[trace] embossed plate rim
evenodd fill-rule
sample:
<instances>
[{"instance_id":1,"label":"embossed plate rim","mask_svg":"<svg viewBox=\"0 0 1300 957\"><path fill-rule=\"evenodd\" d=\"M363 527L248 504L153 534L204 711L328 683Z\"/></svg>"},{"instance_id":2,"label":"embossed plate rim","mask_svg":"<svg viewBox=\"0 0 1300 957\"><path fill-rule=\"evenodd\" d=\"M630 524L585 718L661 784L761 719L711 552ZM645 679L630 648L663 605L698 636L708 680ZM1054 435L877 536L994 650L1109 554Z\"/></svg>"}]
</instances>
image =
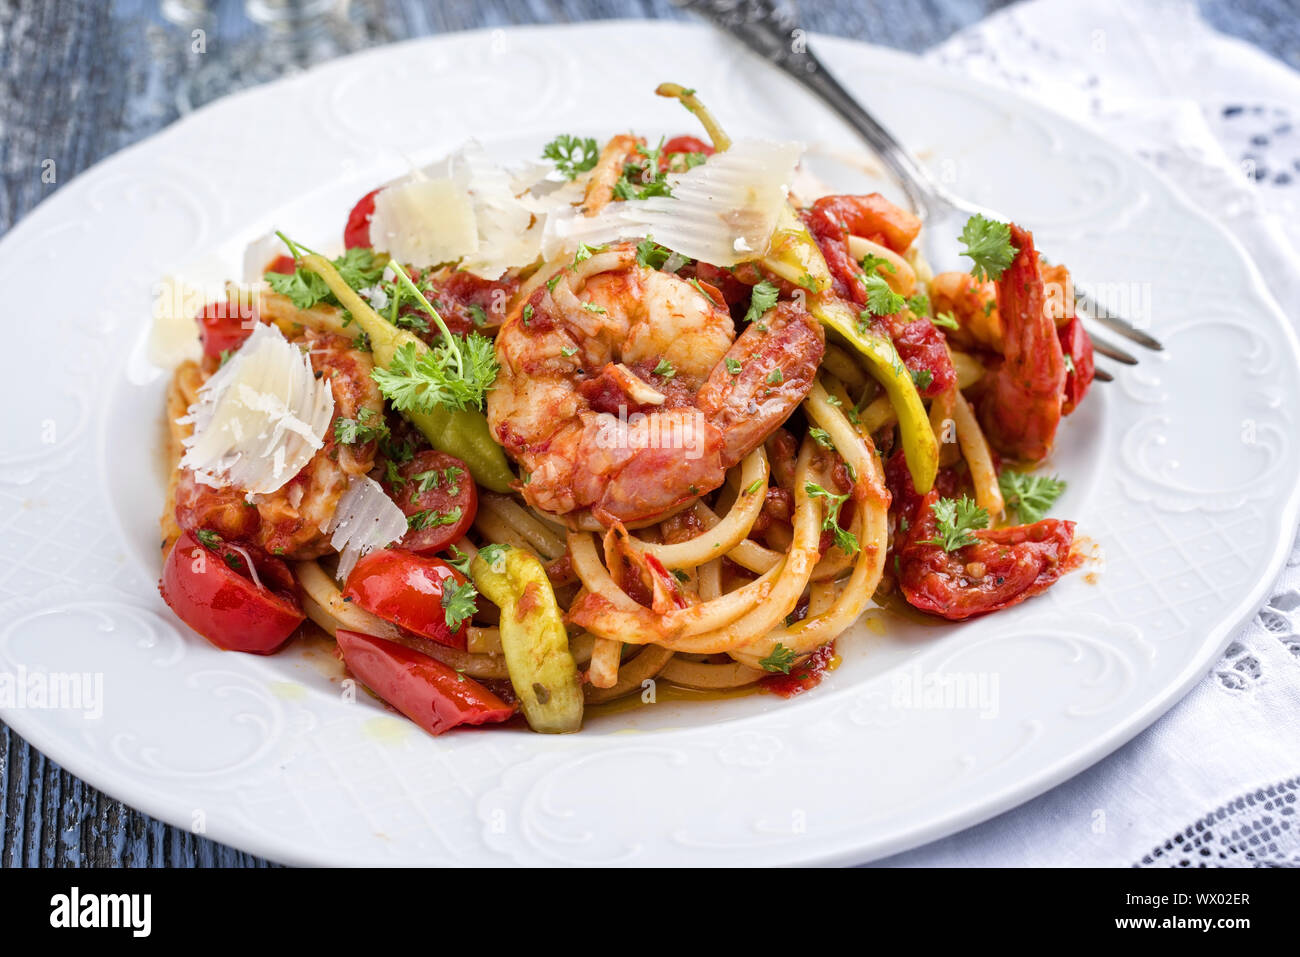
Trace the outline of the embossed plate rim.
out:
<instances>
[{"instance_id":1,"label":"embossed plate rim","mask_svg":"<svg viewBox=\"0 0 1300 957\"><path fill-rule=\"evenodd\" d=\"M823 840L764 847L758 839L717 859L780 863L857 862L935 838L984 819L1032 797L1092 763L1125 742L1171 706L1196 682L1226 643L1232 631L1261 601L1287 554L1290 537L1283 531L1274 542L1257 586L1244 594L1197 645L1196 653L1152 695L1100 738L1056 760L1037 765L1033 774L992 786L957 806L939 808L906 821L887 818L883 830L868 823L829 845ZM15 730L68 769L131 804L182 827L190 824L185 796L151 787L91 748L69 748L53 729L45 727L39 712L18 710L4 714ZM153 155L167 156L167 146L205 124L218 129L220 117L233 118L239 103L268 102L297 89L313 72L235 95L106 160L54 196L0 243L0 262L39 221L53 220L107 170L118 172ZM236 808L231 818L214 817L209 836L288 862L333 863L357 859L382 860L382 854L350 854L342 847L315 846L271 832L268 823L242 819L243 808ZM585 39L637 47L626 39L630 27L643 39L651 32L696 50L717 54L717 39L707 28L677 24L616 21L575 26L518 28L507 31L510 38L562 38L576 48ZM815 38L833 68L840 70L849 57L872 57L878 63L980 102L1009 99L1006 94L956 77L906 55L834 38ZM1297 353L1295 338L1239 244L1169 185L1126 156L1120 163L1131 165L1167 190L1180 216L1191 216L1239 256L1257 298L1273 313L1293 361ZM526 847L493 847L487 837L487 795L502 789L501 781L465 801L478 801L479 843L464 854L473 861L500 860L502 852L527 861ZM601 751L602 742L532 741L532 756L506 766L500 778L535 762L541 764L564 752ZM400 43L397 59L417 48L446 52L451 44L476 44L496 34L485 30ZM1026 104L1025 113L1049 118L1051 130L1073 133L1095 143L1100 138L1070 121ZM767 714L745 718L728 727L734 738L757 733L767 726L786 723ZM369 51L317 69L339 77L383 55L383 51ZM107 443L109 406L91 417L95 445ZM1282 509L1287 528L1293 529L1300 506L1300 489L1293 487ZM706 728L682 731L683 747L712 740ZM815 718L832 710L827 702L811 701L796 713ZM652 747L669 746L668 736L657 734L639 742ZM254 663L225 661L233 671L255 674ZM651 862L666 862L678 857L661 849L651 852ZM209 237L208 246L223 242L219 235ZM26 603L13 599L5 607L14 608ZM618 750L605 738L605 751ZM510 747L503 735L502 752ZM745 68L760 69L753 60ZM116 387L118 368L110 382Z\"/></svg>"}]
</instances>

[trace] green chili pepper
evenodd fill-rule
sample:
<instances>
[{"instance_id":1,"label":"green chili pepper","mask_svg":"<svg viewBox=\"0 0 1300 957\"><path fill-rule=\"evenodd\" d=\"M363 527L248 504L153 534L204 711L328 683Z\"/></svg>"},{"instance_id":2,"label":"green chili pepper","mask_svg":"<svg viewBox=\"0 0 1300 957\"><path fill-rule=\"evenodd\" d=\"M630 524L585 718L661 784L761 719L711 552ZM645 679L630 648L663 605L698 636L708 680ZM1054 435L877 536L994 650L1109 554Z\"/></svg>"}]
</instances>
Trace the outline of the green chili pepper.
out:
<instances>
[{"instance_id":1,"label":"green chili pepper","mask_svg":"<svg viewBox=\"0 0 1300 957\"><path fill-rule=\"evenodd\" d=\"M860 326L852 310L834 294L829 269L819 247L791 205L787 202L772 236L767 253L759 262L774 275L809 290L808 310L823 326L845 340L862 357L870 372L883 385L897 414L905 457L917 493L924 494L932 488L938 470L938 445L917 388L891 340ZM676 98L702 122L716 149L724 152L732 141L694 93L677 84L663 83L656 89L657 95Z\"/></svg>"},{"instance_id":2,"label":"green chili pepper","mask_svg":"<svg viewBox=\"0 0 1300 957\"><path fill-rule=\"evenodd\" d=\"M431 412L407 411L403 413L436 448L463 460L478 483L496 492L509 493L514 477L503 449L492 437L485 415L476 408L455 409L439 406ZM319 275L368 336L373 354L378 364L387 368L401 346L412 344L419 353L430 348L412 332L396 327L378 315L362 297L345 282L331 263L317 253L302 258L302 265Z\"/></svg>"}]
</instances>

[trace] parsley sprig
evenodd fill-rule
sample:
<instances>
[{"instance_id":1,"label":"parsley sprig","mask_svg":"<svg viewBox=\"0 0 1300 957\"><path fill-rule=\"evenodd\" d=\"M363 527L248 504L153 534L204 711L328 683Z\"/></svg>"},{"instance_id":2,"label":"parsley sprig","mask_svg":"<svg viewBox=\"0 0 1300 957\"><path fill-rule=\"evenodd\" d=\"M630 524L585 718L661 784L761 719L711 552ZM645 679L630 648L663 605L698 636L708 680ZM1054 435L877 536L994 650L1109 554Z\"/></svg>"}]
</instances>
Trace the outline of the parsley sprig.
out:
<instances>
[{"instance_id":1,"label":"parsley sprig","mask_svg":"<svg viewBox=\"0 0 1300 957\"><path fill-rule=\"evenodd\" d=\"M891 315L899 312L907 306L907 299L893 290L885 279L878 274L869 274L863 281L866 290L867 300L866 307L861 318L864 322L874 315L878 316Z\"/></svg>"},{"instance_id":2,"label":"parsley sprig","mask_svg":"<svg viewBox=\"0 0 1300 957\"><path fill-rule=\"evenodd\" d=\"M483 405L484 396L495 380L497 373L494 345L491 340L475 332L463 337L452 334L438 313L399 264L389 263L397 280L435 322L441 333L440 340L423 350L414 342L408 342L398 347L387 369L377 368L371 374L382 393L397 410L430 413L438 406L459 410Z\"/></svg>"},{"instance_id":3,"label":"parsley sprig","mask_svg":"<svg viewBox=\"0 0 1300 957\"><path fill-rule=\"evenodd\" d=\"M274 291L285 296L300 310L307 310L321 303L337 305L337 300L322 277L308 269L296 268L292 274L269 272L263 276ZM358 290L375 284L383 274L387 260L365 247L355 247L331 261L344 281L351 287ZM277 233L296 257L300 259L299 250L312 251L290 241L283 234Z\"/></svg>"},{"instance_id":4,"label":"parsley sprig","mask_svg":"<svg viewBox=\"0 0 1300 957\"><path fill-rule=\"evenodd\" d=\"M922 543L939 545L946 551L951 552L979 541L978 537L973 534L975 530L989 528L990 518L986 509L978 506L969 496L963 495L960 499L940 498L931 505L936 524L937 536Z\"/></svg>"},{"instance_id":5,"label":"parsley sprig","mask_svg":"<svg viewBox=\"0 0 1300 957\"><path fill-rule=\"evenodd\" d=\"M664 142L662 138L656 147L649 148L639 143L636 148L638 154L645 159L640 162L626 163L619 179L614 185L613 190L614 197L625 200L632 199L642 200L657 196L672 197L671 188L666 178L667 172L659 168Z\"/></svg>"},{"instance_id":6,"label":"parsley sprig","mask_svg":"<svg viewBox=\"0 0 1300 957\"><path fill-rule=\"evenodd\" d=\"M822 498L826 500L826 512L822 527L823 531L831 531L836 545L846 554L851 556L857 553L860 547L856 536L839 526L839 516L842 505L849 499L849 494L836 494L817 483L807 482L805 486L805 492L815 498Z\"/></svg>"},{"instance_id":7,"label":"parsley sprig","mask_svg":"<svg viewBox=\"0 0 1300 957\"><path fill-rule=\"evenodd\" d=\"M999 474L999 485L1008 508L1016 510L1020 523L1031 524L1042 519L1065 490L1067 483L1058 477L1025 473L1008 469Z\"/></svg>"},{"instance_id":8,"label":"parsley sprig","mask_svg":"<svg viewBox=\"0 0 1300 957\"><path fill-rule=\"evenodd\" d=\"M961 233L960 240L966 247L960 254L971 258L974 264L970 273L981 281L988 279L998 280L1014 260L1019 250L1011 243L1008 224L988 219L980 214L975 214L968 219Z\"/></svg>"},{"instance_id":9,"label":"parsley sprig","mask_svg":"<svg viewBox=\"0 0 1300 957\"><path fill-rule=\"evenodd\" d=\"M560 134L544 146L542 156L554 163L558 172L569 180L574 180L580 173L593 169L599 157L599 149L594 138L581 138L568 134Z\"/></svg>"},{"instance_id":10,"label":"parsley sprig","mask_svg":"<svg viewBox=\"0 0 1300 957\"><path fill-rule=\"evenodd\" d=\"M759 661L760 666L767 672L789 674L792 666L798 656L795 651L778 642L770 653Z\"/></svg>"}]
</instances>

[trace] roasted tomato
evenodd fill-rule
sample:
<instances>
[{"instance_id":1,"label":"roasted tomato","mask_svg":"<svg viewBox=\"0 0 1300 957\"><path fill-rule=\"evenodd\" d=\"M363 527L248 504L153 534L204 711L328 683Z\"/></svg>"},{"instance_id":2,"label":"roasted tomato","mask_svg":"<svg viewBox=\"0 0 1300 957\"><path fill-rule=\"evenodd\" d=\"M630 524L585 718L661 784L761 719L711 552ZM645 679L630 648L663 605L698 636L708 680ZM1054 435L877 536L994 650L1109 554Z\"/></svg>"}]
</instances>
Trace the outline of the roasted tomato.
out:
<instances>
[{"instance_id":1,"label":"roasted tomato","mask_svg":"<svg viewBox=\"0 0 1300 957\"><path fill-rule=\"evenodd\" d=\"M1044 591L1071 567L1070 558L1075 523L1048 518L1030 525L975 531L976 542L950 552L928 540L936 538L936 523L932 507L940 495L934 489L921 499L901 549L897 550L900 583L906 600L914 607L951 620L959 620L1007 608Z\"/></svg>"},{"instance_id":2,"label":"roasted tomato","mask_svg":"<svg viewBox=\"0 0 1300 957\"><path fill-rule=\"evenodd\" d=\"M336 639L345 663L354 676L376 694L430 734L437 735L459 725L477 725L505 721L515 713L515 706L506 702L479 683L467 678L441 662L400 644L357 632L338 630Z\"/></svg>"},{"instance_id":3,"label":"roasted tomato","mask_svg":"<svg viewBox=\"0 0 1300 957\"><path fill-rule=\"evenodd\" d=\"M454 456L438 451L425 451L419 453L398 469L396 481L385 481L386 490L407 515L410 528L400 542L402 548L421 554L437 552L462 538L475 518L478 502L476 485L464 462Z\"/></svg>"},{"instance_id":4,"label":"roasted tomato","mask_svg":"<svg viewBox=\"0 0 1300 957\"><path fill-rule=\"evenodd\" d=\"M234 546L219 540L215 533L184 531L168 555L159 588L164 600L183 621L221 649L261 654L272 654L288 639L304 619L295 581L287 565L253 547ZM210 545L200 544L199 538L210 540Z\"/></svg>"},{"instance_id":5,"label":"roasted tomato","mask_svg":"<svg viewBox=\"0 0 1300 957\"><path fill-rule=\"evenodd\" d=\"M258 320L256 314L243 308L239 304L223 300L208 304L196 317L204 354L218 359L225 351L238 349L256 327Z\"/></svg>"},{"instance_id":6,"label":"roasted tomato","mask_svg":"<svg viewBox=\"0 0 1300 957\"><path fill-rule=\"evenodd\" d=\"M465 576L440 559L418 555L401 549L377 549L361 558L349 576L344 591L344 598L377 616L439 643L462 650L466 648L468 623L474 607L464 608L465 596L471 596Z\"/></svg>"},{"instance_id":7,"label":"roasted tomato","mask_svg":"<svg viewBox=\"0 0 1300 957\"><path fill-rule=\"evenodd\" d=\"M371 247L370 232L370 222L375 209L375 196L381 189L375 189L368 193L359 200L350 212L343 234L345 248Z\"/></svg>"}]
</instances>

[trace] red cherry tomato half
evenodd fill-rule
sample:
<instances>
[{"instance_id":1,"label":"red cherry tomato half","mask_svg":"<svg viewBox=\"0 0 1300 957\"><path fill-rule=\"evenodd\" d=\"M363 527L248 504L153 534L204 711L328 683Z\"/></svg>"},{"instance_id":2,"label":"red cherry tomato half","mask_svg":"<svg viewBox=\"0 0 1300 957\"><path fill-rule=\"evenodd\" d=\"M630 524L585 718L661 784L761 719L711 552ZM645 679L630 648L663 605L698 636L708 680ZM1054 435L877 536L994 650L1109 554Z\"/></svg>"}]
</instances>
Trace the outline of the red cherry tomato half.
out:
<instances>
[{"instance_id":1,"label":"red cherry tomato half","mask_svg":"<svg viewBox=\"0 0 1300 957\"><path fill-rule=\"evenodd\" d=\"M296 270L296 262L292 256L286 255L280 255L271 260L268 264L264 272L273 272L288 275L292 275Z\"/></svg>"},{"instance_id":2,"label":"red cherry tomato half","mask_svg":"<svg viewBox=\"0 0 1300 957\"><path fill-rule=\"evenodd\" d=\"M361 198L350 212L343 234L345 248L371 247L370 232L370 221L375 209L375 196L381 190L375 189Z\"/></svg>"},{"instance_id":3,"label":"red cherry tomato half","mask_svg":"<svg viewBox=\"0 0 1300 957\"><path fill-rule=\"evenodd\" d=\"M701 153L707 156L713 155L715 151L713 147L697 137L688 135L674 137L665 142L660 155L660 167L662 171L668 169L672 156L681 153Z\"/></svg>"},{"instance_id":4,"label":"red cherry tomato half","mask_svg":"<svg viewBox=\"0 0 1300 957\"><path fill-rule=\"evenodd\" d=\"M354 676L376 694L430 734L437 735L461 724L479 725L504 721L513 715L515 708L478 683L458 673L443 663L397 643L358 632L338 630L336 639L345 663Z\"/></svg>"},{"instance_id":5,"label":"red cherry tomato half","mask_svg":"<svg viewBox=\"0 0 1300 957\"><path fill-rule=\"evenodd\" d=\"M199 328L203 351L206 356L219 357L225 351L238 349L251 334L258 322L257 314L242 310L239 304L226 301L208 303L196 318Z\"/></svg>"},{"instance_id":6,"label":"red cherry tomato half","mask_svg":"<svg viewBox=\"0 0 1300 957\"><path fill-rule=\"evenodd\" d=\"M407 630L447 646L465 650L467 645L468 617L461 621L454 630L448 623L448 602L457 590L463 590L467 579L451 566L440 559L418 555L401 549L377 549L361 558L349 576L343 593L345 600L354 601L360 607Z\"/></svg>"},{"instance_id":7,"label":"red cherry tomato half","mask_svg":"<svg viewBox=\"0 0 1300 957\"><path fill-rule=\"evenodd\" d=\"M421 554L437 552L462 538L475 518L478 502L477 487L465 463L456 457L437 451L425 451L418 454L398 469L399 481L385 484L390 495L408 517L410 528L400 541L401 548Z\"/></svg>"},{"instance_id":8,"label":"red cherry tomato half","mask_svg":"<svg viewBox=\"0 0 1300 957\"><path fill-rule=\"evenodd\" d=\"M269 655L283 645L305 618L292 574L284 561L263 554L253 546L236 548L221 541L211 548L203 546L188 530L180 536L166 559L159 588L164 600L184 622L215 645L227 650ZM260 586L252 580L247 562L254 561Z\"/></svg>"}]
</instances>

